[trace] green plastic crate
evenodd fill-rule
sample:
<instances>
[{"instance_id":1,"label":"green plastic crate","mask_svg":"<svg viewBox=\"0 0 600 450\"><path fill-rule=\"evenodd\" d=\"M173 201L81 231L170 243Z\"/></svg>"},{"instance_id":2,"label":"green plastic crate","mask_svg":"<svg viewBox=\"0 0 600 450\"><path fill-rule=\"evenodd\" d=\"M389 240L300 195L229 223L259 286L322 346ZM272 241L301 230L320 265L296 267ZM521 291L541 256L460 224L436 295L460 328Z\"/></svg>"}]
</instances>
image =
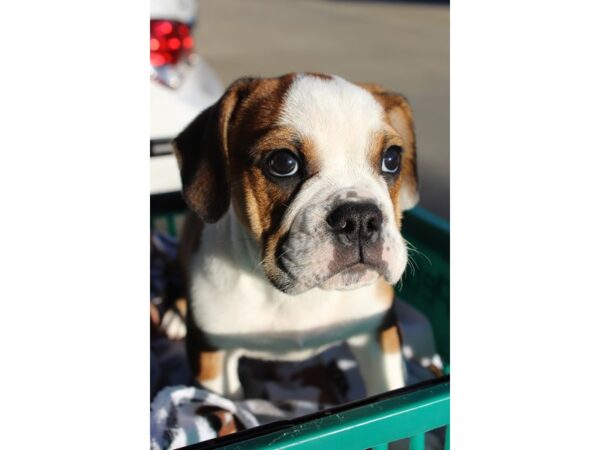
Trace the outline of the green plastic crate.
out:
<instances>
[{"instance_id":1,"label":"green plastic crate","mask_svg":"<svg viewBox=\"0 0 600 450\"><path fill-rule=\"evenodd\" d=\"M414 271L410 268L406 270L401 283L396 286L396 290L401 298L410 303L427 316L431 323L434 333L437 349L446 364L450 364L450 354L449 350L450 338L449 328L450 324L450 305L449 301L450 281L449 255L450 251L449 238L449 223L422 208L415 208L406 213L403 223L402 234L409 243L409 253L415 266Z\"/></svg>"},{"instance_id":2,"label":"green plastic crate","mask_svg":"<svg viewBox=\"0 0 600 450\"><path fill-rule=\"evenodd\" d=\"M438 351L446 364L445 369L447 375L439 379L411 386L293 420L277 422L186 447L185 450L216 449L276 449L291 448L300 450L319 449L386 449L391 442L408 439L410 450L425 450L425 433L445 426L445 449L449 449L450 401L449 348L449 226L447 222L421 208L415 208L405 214L403 221L403 235L413 249L409 251L415 268L414 272L409 268L396 288L397 294L426 315L431 322ZM176 236L180 228L185 206L179 194L160 194L151 197L151 218L152 226Z\"/></svg>"}]
</instances>

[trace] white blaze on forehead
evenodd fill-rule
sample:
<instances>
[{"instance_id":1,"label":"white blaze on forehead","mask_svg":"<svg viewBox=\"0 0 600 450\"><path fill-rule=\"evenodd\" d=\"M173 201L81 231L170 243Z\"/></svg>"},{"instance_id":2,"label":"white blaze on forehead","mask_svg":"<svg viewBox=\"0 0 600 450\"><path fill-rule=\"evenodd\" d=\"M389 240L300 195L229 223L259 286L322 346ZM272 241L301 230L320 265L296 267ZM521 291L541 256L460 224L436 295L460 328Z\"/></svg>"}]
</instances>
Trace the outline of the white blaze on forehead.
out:
<instances>
[{"instance_id":1,"label":"white blaze on forehead","mask_svg":"<svg viewBox=\"0 0 600 450\"><path fill-rule=\"evenodd\" d=\"M382 129L384 112L382 107L368 91L337 76L327 79L299 74L291 85L284 100L281 116L278 123L295 129L302 137L311 139L316 148L316 156L323 167L333 164L338 166L342 164L355 169L369 164L367 155L374 132Z\"/></svg>"},{"instance_id":2,"label":"white blaze on forehead","mask_svg":"<svg viewBox=\"0 0 600 450\"><path fill-rule=\"evenodd\" d=\"M277 124L288 127L296 131L301 139L308 139L313 147L309 157L314 158L318 169L318 174L305 182L297 196L288 208L282 222L282 228L289 229L293 220L307 205L332 199L341 190L351 188L355 190L363 189L371 193L369 197L384 203L382 209L385 220L394 216L393 207L386 184L377 169L373 165L369 152L373 144L373 139L378 131L385 129L385 111L375 98L366 90L337 76L327 79L307 74L298 74L288 89Z\"/></svg>"}]
</instances>

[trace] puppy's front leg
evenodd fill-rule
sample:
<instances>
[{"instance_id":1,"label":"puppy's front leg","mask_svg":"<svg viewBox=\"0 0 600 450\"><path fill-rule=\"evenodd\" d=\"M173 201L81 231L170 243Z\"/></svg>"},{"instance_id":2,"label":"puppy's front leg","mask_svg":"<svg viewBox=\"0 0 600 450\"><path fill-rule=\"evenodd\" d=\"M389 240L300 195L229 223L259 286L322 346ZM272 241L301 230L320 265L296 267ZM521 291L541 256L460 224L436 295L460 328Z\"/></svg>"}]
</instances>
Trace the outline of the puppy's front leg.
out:
<instances>
[{"instance_id":1,"label":"puppy's front leg","mask_svg":"<svg viewBox=\"0 0 600 450\"><path fill-rule=\"evenodd\" d=\"M405 379L403 361L401 353L401 341L398 327L394 324L374 332L355 336L347 341L358 362L360 371L364 379L368 396L377 394L405 386Z\"/></svg>"},{"instance_id":2,"label":"puppy's front leg","mask_svg":"<svg viewBox=\"0 0 600 450\"><path fill-rule=\"evenodd\" d=\"M219 395L235 400L243 398L243 393L238 374L238 364L242 351L235 349L233 350L200 351L197 357L198 365L194 375L197 381L203 386Z\"/></svg>"}]
</instances>

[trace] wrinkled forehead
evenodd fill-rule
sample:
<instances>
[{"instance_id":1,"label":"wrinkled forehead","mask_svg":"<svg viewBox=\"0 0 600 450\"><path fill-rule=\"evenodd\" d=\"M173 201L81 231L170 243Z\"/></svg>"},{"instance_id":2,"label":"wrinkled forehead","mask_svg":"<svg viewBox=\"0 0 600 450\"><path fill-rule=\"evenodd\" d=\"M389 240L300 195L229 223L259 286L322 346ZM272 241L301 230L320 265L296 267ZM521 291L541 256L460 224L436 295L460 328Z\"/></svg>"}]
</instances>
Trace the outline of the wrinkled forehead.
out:
<instances>
[{"instance_id":1,"label":"wrinkled forehead","mask_svg":"<svg viewBox=\"0 0 600 450\"><path fill-rule=\"evenodd\" d=\"M367 163L365 157L377 133L385 127L383 108L368 91L337 76L325 77L318 77L310 75L298 75L290 85L284 98L277 124L294 129L301 139L310 141L316 152L312 155L321 164L346 162L352 164Z\"/></svg>"}]
</instances>

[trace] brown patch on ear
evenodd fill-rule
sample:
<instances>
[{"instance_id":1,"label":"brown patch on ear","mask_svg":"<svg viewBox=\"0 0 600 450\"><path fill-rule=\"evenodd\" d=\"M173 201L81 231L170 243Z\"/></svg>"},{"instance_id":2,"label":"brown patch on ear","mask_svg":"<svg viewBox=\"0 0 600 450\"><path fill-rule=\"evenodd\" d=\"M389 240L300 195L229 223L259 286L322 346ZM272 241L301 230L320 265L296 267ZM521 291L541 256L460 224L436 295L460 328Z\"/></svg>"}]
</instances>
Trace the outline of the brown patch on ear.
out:
<instances>
[{"instance_id":1,"label":"brown patch on ear","mask_svg":"<svg viewBox=\"0 0 600 450\"><path fill-rule=\"evenodd\" d=\"M195 378L200 382L211 380L219 376L223 370L223 359L224 353L221 351L201 351L198 357L199 371Z\"/></svg>"},{"instance_id":2,"label":"brown patch on ear","mask_svg":"<svg viewBox=\"0 0 600 450\"><path fill-rule=\"evenodd\" d=\"M384 353L396 353L400 352L401 348L401 338L400 333L396 324L394 324L380 331L379 338L379 342Z\"/></svg>"},{"instance_id":3,"label":"brown patch on ear","mask_svg":"<svg viewBox=\"0 0 600 450\"><path fill-rule=\"evenodd\" d=\"M206 222L215 222L221 218L228 209L230 200L228 131L230 118L239 102L247 93L247 88L253 79L245 78L238 80L231 85L217 103L205 110L190 123L175 139L173 145L180 170L183 194L186 201L190 208Z\"/></svg>"},{"instance_id":4,"label":"brown patch on ear","mask_svg":"<svg viewBox=\"0 0 600 450\"><path fill-rule=\"evenodd\" d=\"M402 211L414 207L418 201L418 182L416 158L416 141L414 129L414 123L412 110L406 98L400 94L389 92L379 85L370 83L359 83L358 85L370 92L373 96L382 106L386 113L386 120L391 130L401 138L403 151L401 174L390 188L390 195L393 200L396 214L396 221L400 222Z\"/></svg>"}]
</instances>

